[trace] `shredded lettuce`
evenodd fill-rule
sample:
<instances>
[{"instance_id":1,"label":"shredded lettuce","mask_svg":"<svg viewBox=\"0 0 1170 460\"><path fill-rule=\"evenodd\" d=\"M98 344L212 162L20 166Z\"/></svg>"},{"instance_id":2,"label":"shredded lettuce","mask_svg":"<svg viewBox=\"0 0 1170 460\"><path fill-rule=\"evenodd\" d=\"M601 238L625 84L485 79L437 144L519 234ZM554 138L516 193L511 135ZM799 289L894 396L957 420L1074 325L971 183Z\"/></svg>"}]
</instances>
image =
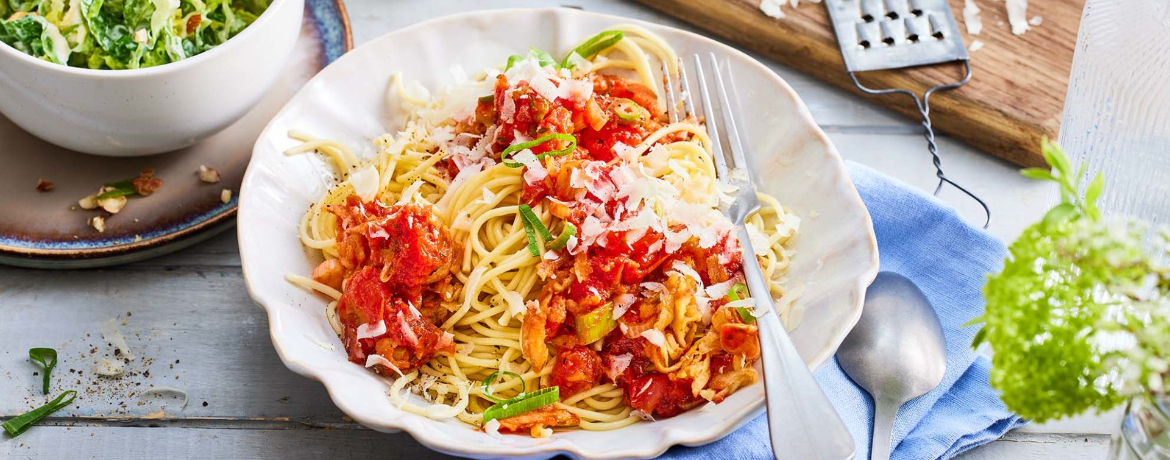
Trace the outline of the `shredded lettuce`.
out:
<instances>
[{"instance_id":1,"label":"shredded lettuce","mask_svg":"<svg viewBox=\"0 0 1170 460\"><path fill-rule=\"evenodd\" d=\"M0 41L24 53L50 62L94 69L129 69L151 67L178 61L204 52L229 40L251 24L267 8L268 0L0 0Z\"/></svg>"}]
</instances>

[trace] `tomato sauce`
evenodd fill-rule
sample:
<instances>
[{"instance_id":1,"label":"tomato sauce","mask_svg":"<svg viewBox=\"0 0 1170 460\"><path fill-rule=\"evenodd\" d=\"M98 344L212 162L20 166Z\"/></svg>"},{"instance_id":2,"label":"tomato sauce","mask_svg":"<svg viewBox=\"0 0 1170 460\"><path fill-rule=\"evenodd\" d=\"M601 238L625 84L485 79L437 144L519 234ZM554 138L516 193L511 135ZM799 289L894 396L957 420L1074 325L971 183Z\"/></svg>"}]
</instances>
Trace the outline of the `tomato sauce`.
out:
<instances>
[{"instance_id":1,"label":"tomato sauce","mask_svg":"<svg viewBox=\"0 0 1170 460\"><path fill-rule=\"evenodd\" d=\"M385 206L376 202L363 202L356 196L350 195L344 204L332 206L328 209L338 217L338 259L345 272L343 294L337 306L338 319L343 328L343 341L351 361L365 365L369 355L378 354L403 373L419 368L438 353L451 353L455 350L452 338L437 327L445 310L439 303L448 293L452 267L457 265L458 246L454 244L447 229L434 215L429 206L405 205ZM363 327L368 331L384 331L375 336L360 338L358 329ZM379 364L378 371L385 373L392 371Z\"/></svg>"}]
</instances>

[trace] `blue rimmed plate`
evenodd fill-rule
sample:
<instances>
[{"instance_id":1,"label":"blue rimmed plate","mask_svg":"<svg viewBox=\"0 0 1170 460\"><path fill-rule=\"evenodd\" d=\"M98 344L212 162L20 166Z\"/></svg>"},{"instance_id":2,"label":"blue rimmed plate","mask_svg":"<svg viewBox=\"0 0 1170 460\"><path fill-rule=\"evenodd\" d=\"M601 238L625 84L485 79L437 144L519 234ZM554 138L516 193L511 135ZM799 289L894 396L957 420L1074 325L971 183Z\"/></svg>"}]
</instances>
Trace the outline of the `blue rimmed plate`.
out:
<instances>
[{"instance_id":1,"label":"blue rimmed plate","mask_svg":"<svg viewBox=\"0 0 1170 460\"><path fill-rule=\"evenodd\" d=\"M65 150L31 136L0 115L0 193L0 264L42 268L90 268L139 261L190 246L233 226L237 205L236 197L256 139L273 115L318 71L353 47L352 36L343 0L307 0L301 36L282 78L249 114L232 126L204 142L182 151L146 157L118 158L92 156ZM154 168L165 185L150 197L133 199L116 215L77 209L77 200L95 192L101 184L135 176L143 168ZM221 182L213 184L202 183L196 174L201 164L219 171ZM105 231L99 232L87 223L91 216L105 216ZM54 184L52 191L40 192L35 187L41 178ZM226 204L221 198L224 188L232 191Z\"/></svg>"}]
</instances>

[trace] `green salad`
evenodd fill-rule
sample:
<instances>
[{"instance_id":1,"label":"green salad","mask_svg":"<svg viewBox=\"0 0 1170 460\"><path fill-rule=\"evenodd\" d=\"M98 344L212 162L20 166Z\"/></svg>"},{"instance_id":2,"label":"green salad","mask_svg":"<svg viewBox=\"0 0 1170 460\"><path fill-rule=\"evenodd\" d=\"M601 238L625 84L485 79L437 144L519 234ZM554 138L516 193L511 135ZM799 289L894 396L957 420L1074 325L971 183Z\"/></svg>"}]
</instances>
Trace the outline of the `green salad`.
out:
<instances>
[{"instance_id":1,"label":"green salad","mask_svg":"<svg viewBox=\"0 0 1170 460\"><path fill-rule=\"evenodd\" d=\"M178 61L204 52L227 41L251 24L267 8L268 0L0 0L0 41L26 54L55 63L94 69L130 69L156 66Z\"/></svg>"}]
</instances>

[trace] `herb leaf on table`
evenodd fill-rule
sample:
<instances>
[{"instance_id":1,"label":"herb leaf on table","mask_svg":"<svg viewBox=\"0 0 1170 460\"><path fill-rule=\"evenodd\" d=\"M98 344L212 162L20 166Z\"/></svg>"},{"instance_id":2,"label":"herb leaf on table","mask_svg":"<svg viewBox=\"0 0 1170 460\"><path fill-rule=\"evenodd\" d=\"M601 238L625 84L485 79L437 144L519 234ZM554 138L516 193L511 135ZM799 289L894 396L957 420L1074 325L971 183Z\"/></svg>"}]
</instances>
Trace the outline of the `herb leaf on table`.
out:
<instances>
[{"instance_id":1,"label":"herb leaf on table","mask_svg":"<svg viewBox=\"0 0 1170 460\"><path fill-rule=\"evenodd\" d=\"M31 348L29 352L30 359L41 364L44 369L42 392L47 395L49 391L51 373L57 362L57 353L54 349L48 348Z\"/></svg>"}]
</instances>

